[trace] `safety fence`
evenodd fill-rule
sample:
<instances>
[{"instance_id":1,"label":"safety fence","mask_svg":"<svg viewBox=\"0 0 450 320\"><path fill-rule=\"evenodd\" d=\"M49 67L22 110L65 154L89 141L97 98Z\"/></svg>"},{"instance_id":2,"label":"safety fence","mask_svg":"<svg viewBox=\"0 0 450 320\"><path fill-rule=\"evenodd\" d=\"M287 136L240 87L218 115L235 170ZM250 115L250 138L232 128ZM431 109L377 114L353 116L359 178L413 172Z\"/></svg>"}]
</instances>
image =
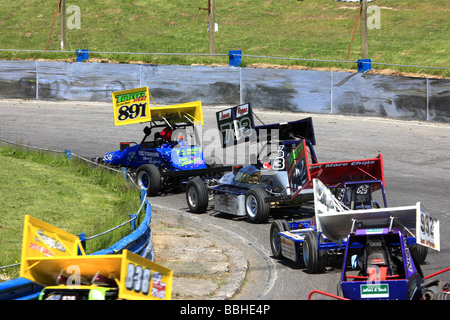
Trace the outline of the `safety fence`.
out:
<instances>
[{"instance_id":1,"label":"safety fence","mask_svg":"<svg viewBox=\"0 0 450 320\"><path fill-rule=\"evenodd\" d=\"M167 65L96 63L74 63L50 61L13 61L1 60L0 65L0 99L24 99L58 101L82 101L111 102L111 92L147 86L158 103L169 105L200 100L205 105L234 105L249 102L256 108L295 112L396 118L414 120L450 122L450 80L383 75L364 72L319 71L232 67Z\"/></svg>"},{"instance_id":2,"label":"safety fence","mask_svg":"<svg viewBox=\"0 0 450 320\"><path fill-rule=\"evenodd\" d=\"M450 70L450 67L438 66L413 65L407 64L396 64L372 61L371 59L358 59L357 61L349 60L308 59L306 58L281 57L244 54L241 50L231 50L227 53L222 53L218 54L214 53L173 53L151 52L126 52L104 51L99 51L83 49L79 49L75 51L53 50L46 50L6 49L0 48L0 52L9 52L38 53L52 54L52 53L73 55L77 60L77 62L82 62L89 59L89 54L100 55L148 56L198 56L228 58L228 62L229 66L240 67L244 57L251 58L269 60L275 60L313 62L318 62L334 64L347 64L351 65L360 72L371 70L372 65L388 67L400 67L417 69L419 71L423 71L424 69L437 70Z\"/></svg>"},{"instance_id":3,"label":"safety fence","mask_svg":"<svg viewBox=\"0 0 450 320\"><path fill-rule=\"evenodd\" d=\"M130 219L114 227L99 234L88 237L83 233L78 235L83 246L86 247L86 241L102 236L119 228L131 224L132 232L109 247L90 254L95 255L119 254L124 250L128 250L152 261L154 260L153 234L150 227L152 214L152 209L147 197L146 189L140 189L141 206L137 212L130 214ZM37 299L43 287L40 285L24 278L19 277L15 279L10 280L0 283L0 300L30 300ZM35 149L42 151L64 154L64 152L69 159L73 156L92 164L103 167L116 172L123 172L116 169L107 167L72 153L70 150L60 151L24 145L15 143L0 139L0 142L14 145L26 148ZM0 266L0 270L21 265L20 262L5 266ZM143 213L144 215L141 222L136 229L136 221ZM124 171L125 176L135 185L128 172Z\"/></svg>"}]
</instances>

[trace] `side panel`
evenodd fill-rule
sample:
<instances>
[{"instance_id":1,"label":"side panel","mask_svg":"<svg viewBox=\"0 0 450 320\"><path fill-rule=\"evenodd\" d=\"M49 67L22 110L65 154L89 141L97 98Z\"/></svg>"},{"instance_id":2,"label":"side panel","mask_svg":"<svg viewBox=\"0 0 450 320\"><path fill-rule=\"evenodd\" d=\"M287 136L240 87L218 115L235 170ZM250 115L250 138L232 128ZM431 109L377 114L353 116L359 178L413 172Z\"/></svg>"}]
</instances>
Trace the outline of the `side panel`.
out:
<instances>
[{"instance_id":1,"label":"side panel","mask_svg":"<svg viewBox=\"0 0 450 320\"><path fill-rule=\"evenodd\" d=\"M426 209L421 206L420 203L417 203L416 228L416 240L418 244L428 247L435 250L440 251L440 225L439 220L428 213Z\"/></svg>"},{"instance_id":2,"label":"side panel","mask_svg":"<svg viewBox=\"0 0 450 320\"><path fill-rule=\"evenodd\" d=\"M291 239L282 236L280 237L281 243L281 251L283 256L290 260L295 261L296 261L298 255L297 250L297 244Z\"/></svg>"},{"instance_id":3,"label":"side panel","mask_svg":"<svg viewBox=\"0 0 450 320\"><path fill-rule=\"evenodd\" d=\"M245 195L237 195L230 193L219 193L214 196L214 207L217 211L235 215L240 216L246 216L245 205Z\"/></svg>"},{"instance_id":4,"label":"side panel","mask_svg":"<svg viewBox=\"0 0 450 320\"><path fill-rule=\"evenodd\" d=\"M291 197L294 198L311 182L311 177L310 172L308 169L309 166L305 139L304 141L303 139L294 150L288 155L286 159L288 176L289 180L289 186L291 190Z\"/></svg>"}]
</instances>

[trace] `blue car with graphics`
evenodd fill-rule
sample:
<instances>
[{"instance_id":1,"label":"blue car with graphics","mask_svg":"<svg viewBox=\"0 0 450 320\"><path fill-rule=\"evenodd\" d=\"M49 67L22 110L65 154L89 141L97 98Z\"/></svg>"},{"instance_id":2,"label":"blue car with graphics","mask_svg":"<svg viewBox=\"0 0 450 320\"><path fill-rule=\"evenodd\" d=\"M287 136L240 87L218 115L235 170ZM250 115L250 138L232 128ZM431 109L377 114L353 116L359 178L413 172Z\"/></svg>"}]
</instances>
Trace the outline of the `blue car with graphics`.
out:
<instances>
[{"instance_id":1,"label":"blue car with graphics","mask_svg":"<svg viewBox=\"0 0 450 320\"><path fill-rule=\"evenodd\" d=\"M225 172L231 170L231 167L212 167L206 163L201 145L188 145L188 136L197 135L194 124L198 124L194 117L199 117L199 107L194 108L169 106L165 107L151 108L152 118L149 125L144 128L144 137L140 143L130 142L120 142L120 149L106 154L101 160L101 162L114 167L125 168L132 176L139 187L146 189L149 196L156 196L162 189L183 185L189 178L198 177L203 180L212 179L221 175ZM200 141L197 136L194 141Z\"/></svg>"}]
</instances>

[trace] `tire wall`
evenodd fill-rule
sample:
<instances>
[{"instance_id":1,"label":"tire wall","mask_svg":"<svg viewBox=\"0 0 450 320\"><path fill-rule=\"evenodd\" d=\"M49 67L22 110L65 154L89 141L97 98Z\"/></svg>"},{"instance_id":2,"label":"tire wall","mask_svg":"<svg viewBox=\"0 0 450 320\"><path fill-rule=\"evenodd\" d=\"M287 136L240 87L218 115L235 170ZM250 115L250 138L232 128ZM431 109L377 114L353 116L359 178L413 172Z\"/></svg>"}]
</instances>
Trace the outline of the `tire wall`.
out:
<instances>
[{"instance_id":1,"label":"tire wall","mask_svg":"<svg viewBox=\"0 0 450 320\"><path fill-rule=\"evenodd\" d=\"M86 63L73 63L46 61L12 61L2 60L0 64L0 99L22 99L90 101L111 102L111 92L147 86L158 105L167 105L199 100L205 105L237 105L241 103L250 102L254 108L298 112L385 117L429 121L450 122L450 80L419 78L343 72L225 67Z\"/></svg>"}]
</instances>

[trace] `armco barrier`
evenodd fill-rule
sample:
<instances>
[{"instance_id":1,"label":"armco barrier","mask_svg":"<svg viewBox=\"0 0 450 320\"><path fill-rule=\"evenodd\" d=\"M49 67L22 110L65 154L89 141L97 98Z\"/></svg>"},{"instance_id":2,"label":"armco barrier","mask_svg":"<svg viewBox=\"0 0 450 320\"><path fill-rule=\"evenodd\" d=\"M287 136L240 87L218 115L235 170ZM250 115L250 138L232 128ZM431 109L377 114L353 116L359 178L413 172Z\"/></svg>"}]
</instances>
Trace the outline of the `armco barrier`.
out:
<instances>
[{"instance_id":1,"label":"armco barrier","mask_svg":"<svg viewBox=\"0 0 450 320\"><path fill-rule=\"evenodd\" d=\"M146 192L141 189L141 198L145 207L145 215L139 227L130 234L120 240L109 248L97 251L91 255L119 254L125 249L140 255L151 260L154 260L154 254L152 236L152 232L150 226L152 211L151 206L146 197ZM0 300L34 300L38 298L43 287L40 285L24 278L19 278L0 283Z\"/></svg>"},{"instance_id":2,"label":"armco barrier","mask_svg":"<svg viewBox=\"0 0 450 320\"><path fill-rule=\"evenodd\" d=\"M158 104L175 104L199 100L205 105L235 105L245 102L251 102L253 107L279 110L284 111L386 117L416 120L450 122L450 80L442 79L433 79L346 72L224 67L129 64L81 63L72 63L48 61L12 61L2 60L0 64L0 99L16 98L21 99L83 101L98 101L111 102L111 92L140 87L147 86Z\"/></svg>"}]
</instances>

